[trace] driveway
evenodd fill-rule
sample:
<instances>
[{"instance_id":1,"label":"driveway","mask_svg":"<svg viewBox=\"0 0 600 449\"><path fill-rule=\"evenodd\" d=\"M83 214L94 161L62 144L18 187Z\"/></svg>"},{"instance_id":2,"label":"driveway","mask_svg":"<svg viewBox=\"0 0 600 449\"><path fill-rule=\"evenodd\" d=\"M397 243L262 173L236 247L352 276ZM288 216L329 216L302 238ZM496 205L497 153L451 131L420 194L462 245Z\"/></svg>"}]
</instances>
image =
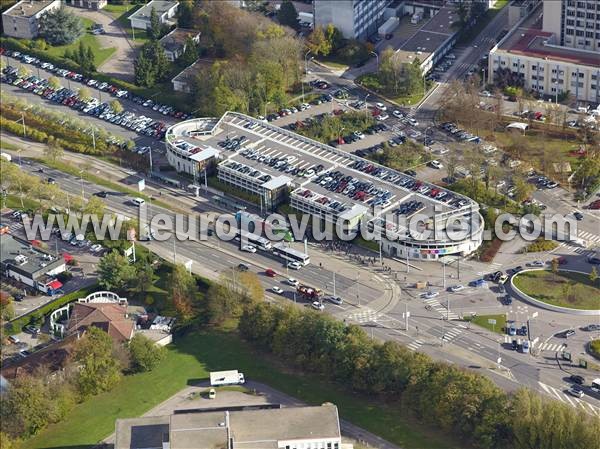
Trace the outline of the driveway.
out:
<instances>
[{"instance_id":1,"label":"driveway","mask_svg":"<svg viewBox=\"0 0 600 449\"><path fill-rule=\"evenodd\" d=\"M95 11L79 8L68 7L72 12L78 16L86 18L104 26L105 34L96 36L102 47L107 48L112 47L116 49L115 53L102 64L98 69L102 73L131 82L134 80L133 62L136 57L136 47L129 39L115 18L101 11Z\"/></svg>"}]
</instances>

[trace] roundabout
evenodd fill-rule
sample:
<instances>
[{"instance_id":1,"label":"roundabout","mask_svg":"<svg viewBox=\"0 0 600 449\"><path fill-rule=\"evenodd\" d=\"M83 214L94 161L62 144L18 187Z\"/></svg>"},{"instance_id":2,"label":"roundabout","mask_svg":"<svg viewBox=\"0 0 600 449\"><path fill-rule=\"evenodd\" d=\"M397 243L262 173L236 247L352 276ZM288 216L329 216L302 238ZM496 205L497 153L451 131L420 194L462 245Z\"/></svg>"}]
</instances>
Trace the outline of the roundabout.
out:
<instances>
[{"instance_id":1,"label":"roundabout","mask_svg":"<svg viewBox=\"0 0 600 449\"><path fill-rule=\"evenodd\" d=\"M559 312L580 315L600 315L600 283L598 279L590 280L590 273L568 270L560 270L555 273L549 270L541 269L531 269L520 272L511 278L511 285L516 294L522 299L539 307Z\"/></svg>"}]
</instances>

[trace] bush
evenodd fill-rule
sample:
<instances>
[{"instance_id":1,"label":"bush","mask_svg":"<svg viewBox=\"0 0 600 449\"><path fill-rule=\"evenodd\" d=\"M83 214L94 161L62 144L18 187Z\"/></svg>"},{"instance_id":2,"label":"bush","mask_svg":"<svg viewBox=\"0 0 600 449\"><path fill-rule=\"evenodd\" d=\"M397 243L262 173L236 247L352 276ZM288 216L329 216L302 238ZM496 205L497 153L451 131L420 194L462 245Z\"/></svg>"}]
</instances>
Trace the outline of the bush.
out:
<instances>
[{"instance_id":1,"label":"bush","mask_svg":"<svg viewBox=\"0 0 600 449\"><path fill-rule=\"evenodd\" d=\"M551 240L546 240L542 238L539 238L535 241L526 246L526 252L543 252L550 251L558 247L558 242Z\"/></svg>"},{"instance_id":2,"label":"bush","mask_svg":"<svg viewBox=\"0 0 600 449\"><path fill-rule=\"evenodd\" d=\"M142 334L136 333L129 343L129 349L132 368L135 372L143 372L150 371L160 363L165 358L165 351L163 347L155 345L154 342Z\"/></svg>"},{"instance_id":3,"label":"bush","mask_svg":"<svg viewBox=\"0 0 600 449\"><path fill-rule=\"evenodd\" d=\"M589 352L595 357L599 359L600 359L600 339L595 339L597 340L592 340L589 344Z\"/></svg>"}]
</instances>

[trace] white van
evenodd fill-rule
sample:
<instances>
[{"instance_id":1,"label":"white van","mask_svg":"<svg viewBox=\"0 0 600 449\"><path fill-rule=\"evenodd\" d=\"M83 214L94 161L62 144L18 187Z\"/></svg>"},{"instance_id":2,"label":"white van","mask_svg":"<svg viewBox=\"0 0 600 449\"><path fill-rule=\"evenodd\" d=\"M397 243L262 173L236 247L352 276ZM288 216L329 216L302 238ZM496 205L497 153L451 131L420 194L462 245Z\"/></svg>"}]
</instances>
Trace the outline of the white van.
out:
<instances>
[{"instance_id":1,"label":"white van","mask_svg":"<svg viewBox=\"0 0 600 449\"><path fill-rule=\"evenodd\" d=\"M137 206L140 207L145 204L145 200L141 198L137 197L131 200L132 203Z\"/></svg>"}]
</instances>

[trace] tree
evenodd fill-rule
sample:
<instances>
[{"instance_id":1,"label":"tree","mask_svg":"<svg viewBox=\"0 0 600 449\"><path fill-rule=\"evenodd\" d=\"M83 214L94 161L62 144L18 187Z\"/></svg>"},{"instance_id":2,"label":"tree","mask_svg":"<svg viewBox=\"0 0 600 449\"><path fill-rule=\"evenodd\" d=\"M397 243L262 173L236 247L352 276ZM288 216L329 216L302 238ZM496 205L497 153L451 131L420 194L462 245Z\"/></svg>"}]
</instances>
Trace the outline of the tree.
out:
<instances>
[{"instance_id":1,"label":"tree","mask_svg":"<svg viewBox=\"0 0 600 449\"><path fill-rule=\"evenodd\" d=\"M152 286L154 282L156 277L154 273L154 269L151 263L138 264L135 280L136 288L140 293L145 294L148 289Z\"/></svg>"},{"instance_id":2,"label":"tree","mask_svg":"<svg viewBox=\"0 0 600 449\"><path fill-rule=\"evenodd\" d=\"M98 328L92 326L86 329L85 335L77 342L74 358L79 367L76 381L80 392L82 396L96 395L98 393L110 390L121 378L120 364L113 356L113 340L107 333Z\"/></svg>"},{"instance_id":3,"label":"tree","mask_svg":"<svg viewBox=\"0 0 600 449\"><path fill-rule=\"evenodd\" d=\"M0 411L2 429L14 437L27 437L35 434L45 427L49 421L49 415L50 399L47 394L47 390L40 379L29 376L19 376L11 384L11 388L7 390L7 394L3 399Z\"/></svg>"},{"instance_id":4,"label":"tree","mask_svg":"<svg viewBox=\"0 0 600 449\"><path fill-rule=\"evenodd\" d=\"M191 65L196 62L199 56L196 44L191 37L187 37L185 44L185 49L183 53L179 59L179 64L182 66L187 67Z\"/></svg>"},{"instance_id":5,"label":"tree","mask_svg":"<svg viewBox=\"0 0 600 449\"><path fill-rule=\"evenodd\" d=\"M589 279L592 284L595 284L599 277L596 267L594 267L596 266L592 267L591 271L589 274Z\"/></svg>"},{"instance_id":6,"label":"tree","mask_svg":"<svg viewBox=\"0 0 600 449\"><path fill-rule=\"evenodd\" d=\"M132 366L132 369L136 372L141 372L150 371L160 363L165 358L165 351L162 346L158 346L151 340L142 334L136 333L128 344Z\"/></svg>"},{"instance_id":7,"label":"tree","mask_svg":"<svg viewBox=\"0 0 600 449\"><path fill-rule=\"evenodd\" d=\"M91 94L90 90L86 87L80 87L78 91L78 96L80 100L86 102L90 101L92 97Z\"/></svg>"},{"instance_id":8,"label":"tree","mask_svg":"<svg viewBox=\"0 0 600 449\"><path fill-rule=\"evenodd\" d=\"M104 214L106 206L105 202L100 198L96 196L91 196L85 205L83 209L83 213L89 214L91 215L95 215L100 218Z\"/></svg>"},{"instance_id":9,"label":"tree","mask_svg":"<svg viewBox=\"0 0 600 449\"><path fill-rule=\"evenodd\" d=\"M534 186L523 179L519 177L515 181L515 189L514 200L519 203L524 201L529 198L534 189Z\"/></svg>"},{"instance_id":10,"label":"tree","mask_svg":"<svg viewBox=\"0 0 600 449\"><path fill-rule=\"evenodd\" d=\"M52 89L57 90L61 88L60 80L55 76L50 76L48 79L48 86Z\"/></svg>"},{"instance_id":11,"label":"tree","mask_svg":"<svg viewBox=\"0 0 600 449\"><path fill-rule=\"evenodd\" d=\"M162 27L156 9L152 6L150 14L150 28L148 34L152 40L156 40L160 39L162 31Z\"/></svg>"},{"instance_id":12,"label":"tree","mask_svg":"<svg viewBox=\"0 0 600 449\"><path fill-rule=\"evenodd\" d=\"M135 80L137 85L141 86L150 87L154 86L157 82L163 81L168 77L170 64L167 58L163 48L158 41L155 40L145 43L138 57L134 64Z\"/></svg>"},{"instance_id":13,"label":"tree","mask_svg":"<svg viewBox=\"0 0 600 449\"><path fill-rule=\"evenodd\" d=\"M191 319L193 315L194 308L193 304L198 291L195 279L182 264L178 264L174 266L172 271L168 278L167 284L167 288L176 311L181 319L185 321Z\"/></svg>"},{"instance_id":14,"label":"tree","mask_svg":"<svg viewBox=\"0 0 600 449\"><path fill-rule=\"evenodd\" d=\"M310 50L314 55L319 56L317 55L327 56L331 53L332 49L330 41L326 38L325 32L322 26L317 26L313 31L308 37L307 41L307 45Z\"/></svg>"},{"instance_id":15,"label":"tree","mask_svg":"<svg viewBox=\"0 0 600 449\"><path fill-rule=\"evenodd\" d=\"M177 14L178 26L180 28L193 28L193 20L194 6L192 0L180 0Z\"/></svg>"},{"instance_id":16,"label":"tree","mask_svg":"<svg viewBox=\"0 0 600 449\"><path fill-rule=\"evenodd\" d=\"M50 142L44 147L44 154L47 159L53 162L55 162L63 157L64 153L64 150L55 139Z\"/></svg>"},{"instance_id":17,"label":"tree","mask_svg":"<svg viewBox=\"0 0 600 449\"><path fill-rule=\"evenodd\" d=\"M65 8L62 7L47 13L40 17L38 21L39 25L39 35L52 45L66 45L71 43L84 34L84 27L81 20L75 15L71 13Z\"/></svg>"},{"instance_id":18,"label":"tree","mask_svg":"<svg viewBox=\"0 0 600 449\"><path fill-rule=\"evenodd\" d=\"M20 65L18 70L18 74L19 78L26 78L30 76L31 76L31 72L26 66L22 65Z\"/></svg>"},{"instance_id":19,"label":"tree","mask_svg":"<svg viewBox=\"0 0 600 449\"><path fill-rule=\"evenodd\" d=\"M551 272L552 270L554 280L556 280L556 275L558 274L559 268L559 262L558 258L553 258L551 262Z\"/></svg>"},{"instance_id":20,"label":"tree","mask_svg":"<svg viewBox=\"0 0 600 449\"><path fill-rule=\"evenodd\" d=\"M110 107L115 114L119 114L123 112L125 110L124 109L120 102L116 99L115 99L110 102Z\"/></svg>"},{"instance_id":21,"label":"tree","mask_svg":"<svg viewBox=\"0 0 600 449\"><path fill-rule=\"evenodd\" d=\"M298 13L293 3L288 0L286 0L281 3L280 8L277 14L277 18L280 24L291 28L295 30L299 28Z\"/></svg>"},{"instance_id":22,"label":"tree","mask_svg":"<svg viewBox=\"0 0 600 449\"><path fill-rule=\"evenodd\" d=\"M134 63L134 72L135 84L139 86L146 87L153 87L156 82L156 73L155 69L151 60L145 56L145 52L142 51Z\"/></svg>"},{"instance_id":23,"label":"tree","mask_svg":"<svg viewBox=\"0 0 600 449\"><path fill-rule=\"evenodd\" d=\"M122 290L134 277L135 273L135 269L129 262L126 257L122 256L118 251L114 250L112 252L104 256L100 261L98 265L99 284L108 290Z\"/></svg>"}]
</instances>

